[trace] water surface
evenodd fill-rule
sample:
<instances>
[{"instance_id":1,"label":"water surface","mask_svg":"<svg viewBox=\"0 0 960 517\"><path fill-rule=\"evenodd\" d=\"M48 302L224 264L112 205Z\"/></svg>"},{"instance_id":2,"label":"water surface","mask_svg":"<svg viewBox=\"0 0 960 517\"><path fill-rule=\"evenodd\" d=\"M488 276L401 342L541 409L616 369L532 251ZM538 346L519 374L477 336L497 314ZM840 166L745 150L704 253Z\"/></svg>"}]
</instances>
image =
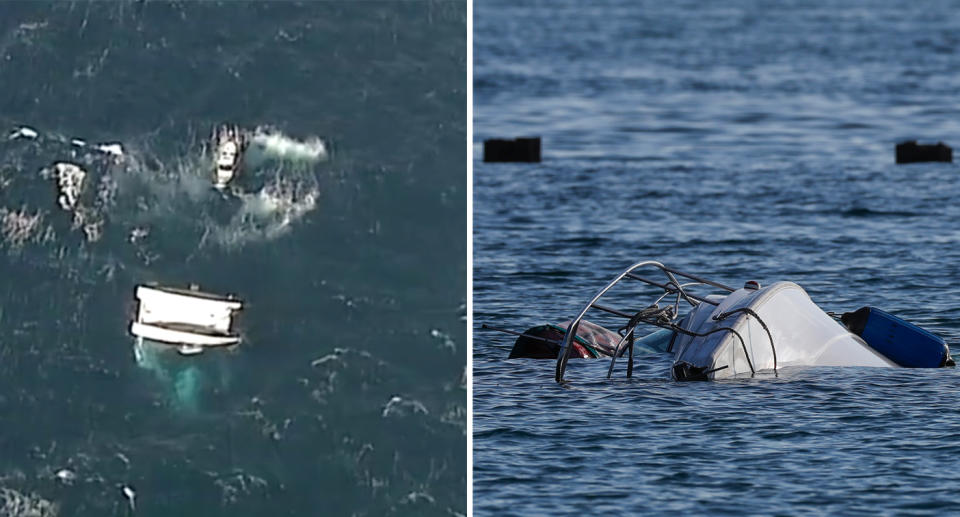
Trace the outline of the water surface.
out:
<instances>
[{"instance_id":1,"label":"water surface","mask_svg":"<svg viewBox=\"0 0 960 517\"><path fill-rule=\"evenodd\" d=\"M0 515L126 515L132 510L120 487L134 487L137 515L447 515L465 513L465 228L466 5L454 2L275 3L23 2L0 5L0 127L29 125L39 138L0 139ZM237 324L244 341L238 348L187 358L154 350L135 361L129 326L135 285L150 281L235 294L246 303ZM226 120L256 134L235 191L221 194L210 188L210 157L204 147L213 126ZM50 166L59 160L75 163L88 172L76 210L61 210ZM119 142L125 153L118 159L94 147Z\"/></svg>"},{"instance_id":2,"label":"water surface","mask_svg":"<svg viewBox=\"0 0 960 517\"><path fill-rule=\"evenodd\" d=\"M959 20L946 2L909 10L889 1L858 7L832 2L774 5L745 1L715 5L687 2L523 3L487 1L475 5L474 321L517 330L572 318L599 287L634 261L651 259L737 287L747 280L798 282L823 309L841 312L872 304L932 330L954 345L960 337L960 254L957 250L960 184L955 164L894 165L893 144L904 139L960 144L960 114L956 106ZM955 369L924 370L836 368L782 370L779 376L706 383L676 383L669 378L669 357L638 357L633 379L625 380L622 364L613 380L605 380L607 362L571 361L566 388L553 383L553 361L506 360L512 337L474 330L474 505L477 515L673 513L718 514L918 514L943 512L952 506L958 436ZM543 136L542 164L483 164L479 144L487 137ZM626 294L615 307L649 304L651 290Z\"/></svg>"}]
</instances>

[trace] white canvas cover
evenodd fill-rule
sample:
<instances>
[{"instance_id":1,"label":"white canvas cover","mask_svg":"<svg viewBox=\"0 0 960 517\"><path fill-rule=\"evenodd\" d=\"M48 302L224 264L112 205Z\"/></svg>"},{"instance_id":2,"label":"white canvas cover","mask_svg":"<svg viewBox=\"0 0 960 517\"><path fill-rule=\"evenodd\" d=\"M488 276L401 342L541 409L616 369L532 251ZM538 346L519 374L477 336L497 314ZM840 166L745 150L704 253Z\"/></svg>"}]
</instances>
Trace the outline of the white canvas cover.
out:
<instances>
[{"instance_id":1,"label":"white canvas cover","mask_svg":"<svg viewBox=\"0 0 960 517\"><path fill-rule=\"evenodd\" d=\"M891 367L895 365L869 347L857 336L851 333L817 306L799 285L789 282L778 282L759 290L739 289L727 296L716 307L702 302L682 323L682 327L702 335L719 327L731 327L743 337L744 344L730 331L721 331L702 337L679 335L675 344L675 362L717 371L709 374L709 378L722 378L752 373L747 358L747 353L755 371L774 370L773 350L768 335L756 318L743 312L735 313L720 321L713 319L719 315L743 307L751 308L764 321L772 336L779 368L790 366L862 366Z\"/></svg>"}]
</instances>

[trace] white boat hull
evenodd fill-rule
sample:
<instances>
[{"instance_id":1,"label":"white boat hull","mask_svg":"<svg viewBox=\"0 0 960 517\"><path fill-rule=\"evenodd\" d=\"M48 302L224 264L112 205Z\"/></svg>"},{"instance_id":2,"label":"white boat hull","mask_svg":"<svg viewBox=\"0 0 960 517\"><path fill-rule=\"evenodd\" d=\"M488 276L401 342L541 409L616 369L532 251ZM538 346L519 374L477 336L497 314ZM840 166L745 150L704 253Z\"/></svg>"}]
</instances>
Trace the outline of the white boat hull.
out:
<instances>
[{"instance_id":1,"label":"white boat hull","mask_svg":"<svg viewBox=\"0 0 960 517\"><path fill-rule=\"evenodd\" d=\"M218 332L225 333L229 332L233 312L239 310L242 306L240 301L199 297L189 294L181 294L162 289L142 286L136 288L136 297L140 302L140 306L137 321L147 324L178 323L210 328Z\"/></svg>"},{"instance_id":2,"label":"white boat hull","mask_svg":"<svg viewBox=\"0 0 960 517\"><path fill-rule=\"evenodd\" d=\"M205 347L216 346L227 346L237 344L240 340L239 336L214 336L191 332L177 330L134 322L131 323L130 332L135 336L154 341L175 345L188 345Z\"/></svg>"},{"instance_id":3,"label":"white boat hull","mask_svg":"<svg viewBox=\"0 0 960 517\"><path fill-rule=\"evenodd\" d=\"M226 346L238 344L241 338L231 330L233 313L242 308L242 303L236 300L194 291L145 286L138 286L135 295L139 302L139 307L136 319L131 323L130 332L140 338L173 345L186 345L181 351L185 356L198 352L194 347Z\"/></svg>"},{"instance_id":4,"label":"white boat hull","mask_svg":"<svg viewBox=\"0 0 960 517\"><path fill-rule=\"evenodd\" d=\"M851 366L896 367L894 363L872 349L859 337L851 333L817 306L800 286L790 282L778 282L759 290L739 289L722 298L718 306L703 303L696 307L681 323L681 328L699 335L695 336L679 334L674 345L675 355L674 376L680 378L701 375L709 379L719 379L791 366ZM744 312L730 312L739 309L750 309L766 324L769 335L755 315ZM730 314L721 320L716 318L725 313Z\"/></svg>"}]
</instances>

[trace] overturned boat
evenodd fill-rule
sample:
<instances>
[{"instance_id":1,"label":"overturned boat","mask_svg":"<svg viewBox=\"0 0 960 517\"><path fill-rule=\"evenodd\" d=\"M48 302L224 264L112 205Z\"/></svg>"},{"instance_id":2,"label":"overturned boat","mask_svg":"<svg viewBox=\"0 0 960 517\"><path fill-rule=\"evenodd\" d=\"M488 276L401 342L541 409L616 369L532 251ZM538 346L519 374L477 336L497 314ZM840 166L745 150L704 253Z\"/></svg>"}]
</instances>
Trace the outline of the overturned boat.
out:
<instances>
[{"instance_id":1,"label":"overturned boat","mask_svg":"<svg viewBox=\"0 0 960 517\"><path fill-rule=\"evenodd\" d=\"M182 355L192 355L200 353L207 347L231 346L240 343L240 336L232 330L234 313L242 308L242 303L232 297L201 292L194 286L188 289L142 285L136 288L135 295L139 303L136 319L131 323L130 332L139 339L145 339L162 344L175 346Z\"/></svg>"},{"instance_id":2,"label":"overturned boat","mask_svg":"<svg viewBox=\"0 0 960 517\"><path fill-rule=\"evenodd\" d=\"M510 357L553 358L557 360L555 378L558 383L563 381L568 360L572 357L587 358L610 357L608 378L612 373L617 359L627 354L627 377L632 376L634 351L661 352L673 355L672 376L678 380L705 380L754 375L759 372L776 372L781 368L791 366L936 367L954 365L948 345L938 336L876 308L866 307L838 316L825 312L795 283L782 281L763 287L755 281L748 281L739 289L676 270L654 261L644 261L631 266L618 275L595 295L574 318L562 326L541 325L519 334ZM662 294L651 304L638 310L619 310L598 302L625 279L658 288ZM621 320L622 326L615 332L583 319L591 311L601 312ZM651 279L635 273L643 268L661 272L664 280ZM641 338L640 324L660 329ZM710 288L713 292L703 293L703 288Z\"/></svg>"},{"instance_id":3,"label":"overturned boat","mask_svg":"<svg viewBox=\"0 0 960 517\"><path fill-rule=\"evenodd\" d=\"M242 167L243 154L247 146L246 137L237 126L224 124L215 128L212 137L212 144L214 156L214 175L213 179L215 188L222 189L239 173Z\"/></svg>"}]
</instances>

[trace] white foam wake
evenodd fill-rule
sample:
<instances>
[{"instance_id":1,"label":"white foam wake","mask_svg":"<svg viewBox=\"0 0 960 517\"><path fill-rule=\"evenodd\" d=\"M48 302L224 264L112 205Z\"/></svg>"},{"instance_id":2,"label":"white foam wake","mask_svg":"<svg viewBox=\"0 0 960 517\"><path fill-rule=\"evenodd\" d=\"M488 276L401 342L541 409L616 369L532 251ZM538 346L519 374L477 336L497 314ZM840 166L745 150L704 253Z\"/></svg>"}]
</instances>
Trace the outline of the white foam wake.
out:
<instances>
[{"instance_id":1,"label":"white foam wake","mask_svg":"<svg viewBox=\"0 0 960 517\"><path fill-rule=\"evenodd\" d=\"M265 128L258 128L251 139L251 144L246 153L247 161L255 166L269 160L276 160L313 163L326 159L327 151L324 143L319 137L312 137L306 140L298 140L290 137L276 130Z\"/></svg>"},{"instance_id":2,"label":"white foam wake","mask_svg":"<svg viewBox=\"0 0 960 517\"><path fill-rule=\"evenodd\" d=\"M218 224L209 226L205 238L212 238L219 246L234 247L251 241L272 240L288 232L292 224L299 220L316 207L319 192L316 182L286 179L278 176L255 193L238 193L242 203L227 225Z\"/></svg>"},{"instance_id":3,"label":"white foam wake","mask_svg":"<svg viewBox=\"0 0 960 517\"><path fill-rule=\"evenodd\" d=\"M37 494L20 492L11 488L0 487L0 515L15 517L55 517L59 512L59 505L43 498Z\"/></svg>"}]
</instances>

